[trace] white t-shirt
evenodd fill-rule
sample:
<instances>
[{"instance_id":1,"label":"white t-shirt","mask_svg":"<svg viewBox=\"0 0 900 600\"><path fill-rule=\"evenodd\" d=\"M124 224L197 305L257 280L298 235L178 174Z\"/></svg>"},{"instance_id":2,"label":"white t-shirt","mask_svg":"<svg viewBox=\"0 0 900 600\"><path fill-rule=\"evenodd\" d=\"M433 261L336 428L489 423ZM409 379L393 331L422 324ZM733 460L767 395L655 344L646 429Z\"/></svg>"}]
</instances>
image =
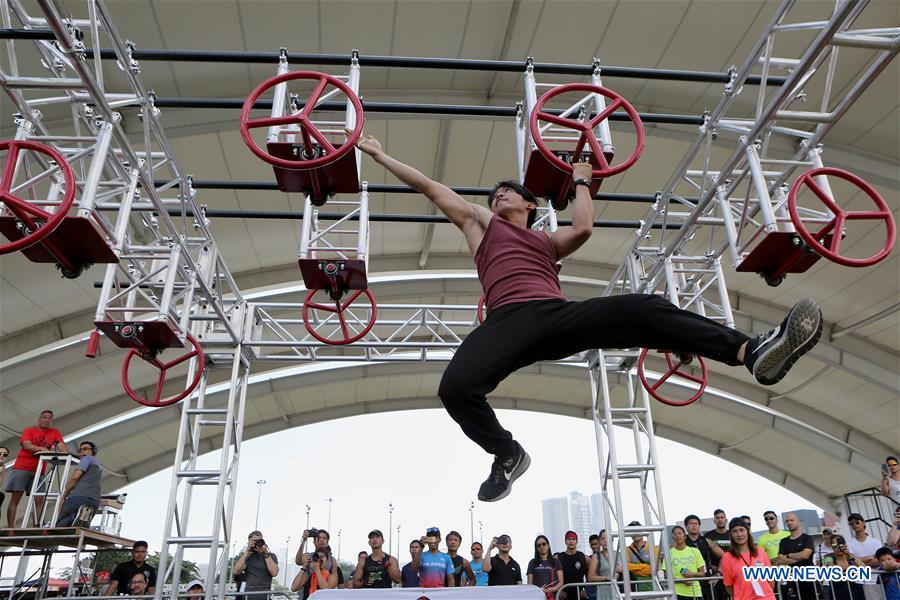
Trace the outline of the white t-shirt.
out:
<instances>
[{"instance_id":1,"label":"white t-shirt","mask_svg":"<svg viewBox=\"0 0 900 600\"><path fill-rule=\"evenodd\" d=\"M888 478L889 486L889 496L892 500L898 504L900 504L900 480L897 480L891 477Z\"/></svg>"},{"instance_id":2,"label":"white t-shirt","mask_svg":"<svg viewBox=\"0 0 900 600\"><path fill-rule=\"evenodd\" d=\"M854 536L847 538L847 547L849 551L854 557L859 558L867 556L874 556L878 549L882 547L883 543L868 535L863 542L859 542ZM878 583L878 576L874 573L866 585L873 585Z\"/></svg>"}]
</instances>

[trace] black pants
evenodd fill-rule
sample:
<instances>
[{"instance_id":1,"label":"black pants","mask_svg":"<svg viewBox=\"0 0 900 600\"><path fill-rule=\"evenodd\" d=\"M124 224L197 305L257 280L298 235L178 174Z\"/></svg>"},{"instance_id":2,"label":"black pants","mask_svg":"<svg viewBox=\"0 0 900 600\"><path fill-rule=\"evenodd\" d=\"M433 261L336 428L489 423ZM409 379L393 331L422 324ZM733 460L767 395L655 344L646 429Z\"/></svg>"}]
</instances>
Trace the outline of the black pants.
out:
<instances>
[{"instance_id":1,"label":"black pants","mask_svg":"<svg viewBox=\"0 0 900 600\"><path fill-rule=\"evenodd\" d=\"M741 364L736 360L737 351L749 337L695 313L679 309L659 295L633 294L570 302L553 300L531 301L503 306L490 312L484 323L467 336L445 370L438 393L445 408L467 436L489 453L501 456L513 455L517 450L512 435L501 427L485 397L505 378L518 369L539 361L561 359L585 350L641 347L691 353L732 365Z\"/></svg>"}]
</instances>

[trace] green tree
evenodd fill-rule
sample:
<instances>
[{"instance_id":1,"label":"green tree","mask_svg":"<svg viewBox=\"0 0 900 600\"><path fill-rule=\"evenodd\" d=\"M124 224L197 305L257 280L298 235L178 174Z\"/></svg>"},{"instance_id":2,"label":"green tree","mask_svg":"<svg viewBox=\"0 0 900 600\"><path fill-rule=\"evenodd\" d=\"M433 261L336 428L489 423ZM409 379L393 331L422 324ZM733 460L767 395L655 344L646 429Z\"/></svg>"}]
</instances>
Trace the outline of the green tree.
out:
<instances>
[{"instance_id":1,"label":"green tree","mask_svg":"<svg viewBox=\"0 0 900 600\"><path fill-rule=\"evenodd\" d=\"M203 579L200 574L198 565L191 561L182 559L179 583L185 584L195 579ZM156 569L158 569L160 558L159 552L155 552L152 556L149 556L145 561ZM172 557L168 558L171 564Z\"/></svg>"}]
</instances>

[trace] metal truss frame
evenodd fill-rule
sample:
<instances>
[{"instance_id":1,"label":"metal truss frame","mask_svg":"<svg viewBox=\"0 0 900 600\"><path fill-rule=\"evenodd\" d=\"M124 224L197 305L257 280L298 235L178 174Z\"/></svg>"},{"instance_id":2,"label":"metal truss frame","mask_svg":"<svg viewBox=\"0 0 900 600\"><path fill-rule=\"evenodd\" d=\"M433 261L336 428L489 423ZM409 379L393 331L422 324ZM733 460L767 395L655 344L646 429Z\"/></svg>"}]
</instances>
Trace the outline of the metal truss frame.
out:
<instances>
[{"instance_id":1,"label":"metal truss frame","mask_svg":"<svg viewBox=\"0 0 900 600\"><path fill-rule=\"evenodd\" d=\"M95 318L113 340L124 325L165 327L181 346L192 336L206 350L206 363L191 359L187 381L203 369L197 389L182 403L156 595L161 599L166 580L178 581L185 550L207 549L206 598L224 597L248 380L253 362L362 361L446 361L478 321L478 306L441 304L383 304L374 327L352 345L324 344L312 331L327 339L339 326L333 317L313 318L307 329L300 302L247 302L233 279L211 234L206 208L197 202L197 189L179 166L161 125L158 98L141 83L139 59L227 60L274 63L282 75L292 63L349 65L348 85L358 93L360 65L525 71L525 101L515 108L371 104L374 111L514 116L520 181L524 179L529 155L534 149L527 118L537 102L536 72L587 76L597 86L603 76L639 76L725 83L723 98L704 118L700 131L636 231L634 243L603 293L660 292L677 305L734 326L721 257L738 266L768 233L793 231L785 206L785 184L799 167L821 166L821 140L893 58L900 47L900 28L853 30L852 25L868 3L864 0L839 0L827 20L790 23L794 0L784 0L742 66L724 74L603 67L597 59L589 66L489 61L314 55L140 51L118 34L103 0L85 0L88 18L66 18L60 0L36 0L43 17L29 16L21 0L0 0L7 69L0 68L0 82L18 112L16 138L44 143L59 151L76 170L77 215L89 221L116 257L106 268ZM635 533L658 536L668 562L668 540L649 397L634 373L635 351L594 351L564 362L587 362L606 516L612 538L617 538L616 561L625 564L624 539ZM369 191L388 191L389 186L367 186L360 176L361 192L357 199L335 201L326 213L305 197L299 260L357 260L368 273ZM831 98L839 46L869 49L874 55L843 99ZM206 406L207 368L230 369L228 400L223 408ZM651 592L632 592L625 567L624 599L670 597L674 592L670 567L660 579L653 553ZM626 526L621 489L630 482L639 485L644 525ZM793 57L775 56L776 42L796 31L815 32L815 39ZM209 426L222 433L218 465L204 469L200 441ZM49 129L41 111L63 106L71 113L71 128ZM124 133L122 114L134 109L141 122L140 149ZM632 431L633 457L619 457L616 445L617 425ZM594 94L562 114L603 112L604 100ZM751 85L757 86L753 117L743 116L736 100ZM542 208L535 227L554 231L561 223L552 205ZM214 489L214 508L197 515L198 485ZM613 402L609 382L610 372L627 382L626 402ZM797 147L790 159L773 159L771 148L784 137ZM51 180L51 194L59 194L58 166L45 161L38 176ZM713 139L735 143L728 158L713 165ZM272 117L285 116L290 101L282 84L272 105ZM37 72L22 73L18 60L25 45L37 60ZM350 330L361 333L368 318L351 307L346 310ZM604 151L614 149L607 121L595 130ZM795 103L808 100L818 91L817 111L796 110ZM828 212L805 211L812 221L829 219ZM115 60L119 71L103 70L102 60ZM344 126L353 126L350 109Z\"/></svg>"}]
</instances>

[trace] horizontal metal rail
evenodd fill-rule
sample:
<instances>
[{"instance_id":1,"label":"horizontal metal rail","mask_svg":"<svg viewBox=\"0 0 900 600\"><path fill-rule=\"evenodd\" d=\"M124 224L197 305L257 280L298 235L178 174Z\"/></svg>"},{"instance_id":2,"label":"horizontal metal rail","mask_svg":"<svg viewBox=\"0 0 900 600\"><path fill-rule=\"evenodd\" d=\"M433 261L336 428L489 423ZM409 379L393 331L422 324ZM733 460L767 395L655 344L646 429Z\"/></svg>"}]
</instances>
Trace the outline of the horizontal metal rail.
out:
<instances>
[{"instance_id":1,"label":"horizontal metal rail","mask_svg":"<svg viewBox=\"0 0 900 600\"><path fill-rule=\"evenodd\" d=\"M421 104L367 101L361 98L364 111L374 113L411 114L499 117L516 117L518 107L440 104ZM227 109L239 110L243 107L244 99L236 99L156 97L153 104L159 108L182 108ZM662 113L638 113L643 123L651 123L686 125L704 125L703 115L685 115ZM346 110L346 102L322 102L315 105L318 110L339 112ZM631 121L626 113L613 113L608 120L626 122ZM259 100L254 105L254 109L271 109L273 101ZM543 111L552 114L561 114L563 110L547 109Z\"/></svg>"},{"instance_id":2,"label":"horizontal metal rail","mask_svg":"<svg viewBox=\"0 0 900 600\"><path fill-rule=\"evenodd\" d=\"M191 179L193 189L263 190L274 191L280 191L276 181L232 180L209 180ZM655 194L636 194L599 192L592 196L594 200L640 203L652 203L659 199ZM370 193L421 194L419 190L403 185L381 184L373 184L369 183L367 188ZM462 196L488 196L493 188L485 187L472 187L450 186L453 191ZM153 183L158 187L166 182L159 180ZM684 199L695 203L697 198L688 197Z\"/></svg>"},{"instance_id":3,"label":"horizontal metal rail","mask_svg":"<svg viewBox=\"0 0 900 600\"><path fill-rule=\"evenodd\" d=\"M364 67L397 67L523 73L526 67L526 60L510 61L390 56L359 54L359 64ZM145 49L136 49L131 53L134 60L157 61L261 64L279 64L280 52L215 51ZM730 73L675 69L663 69L613 66L601 66L603 78L636 78L707 83L728 83L731 78ZM347 65L350 61L350 54L329 54L287 53L288 64L323 65ZM596 68L593 63L583 65L533 62L536 73L591 76ZM56 39L50 29L5 29L0 29L0 39ZM113 49L102 48L99 56L105 60L117 60ZM768 77L765 85L778 86L784 84L785 77ZM760 76L747 77L746 84L757 85L763 83ZM86 56L93 58L93 49L86 49Z\"/></svg>"}]
</instances>

